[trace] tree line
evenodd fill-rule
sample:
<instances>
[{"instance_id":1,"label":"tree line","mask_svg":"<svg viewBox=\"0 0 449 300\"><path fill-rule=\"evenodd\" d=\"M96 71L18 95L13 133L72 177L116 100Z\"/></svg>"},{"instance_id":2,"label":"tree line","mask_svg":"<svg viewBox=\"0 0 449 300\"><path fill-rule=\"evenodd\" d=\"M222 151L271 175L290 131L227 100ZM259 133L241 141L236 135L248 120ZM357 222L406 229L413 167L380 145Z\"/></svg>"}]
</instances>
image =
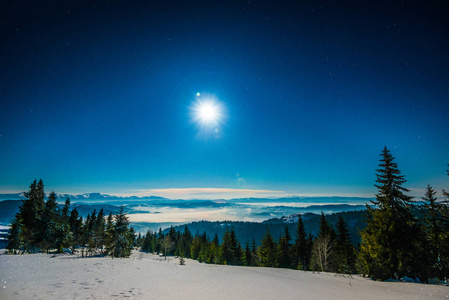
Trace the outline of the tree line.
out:
<instances>
[{"instance_id":1,"label":"tree line","mask_svg":"<svg viewBox=\"0 0 449 300\"><path fill-rule=\"evenodd\" d=\"M15 216L12 222L8 237L8 251L13 254L26 252L30 253L55 251L59 253L66 252L80 252L82 257L98 255L108 255L114 257L128 257L135 244L135 232L131 226L122 205L118 213L105 216L103 209L99 211L94 210L84 219L75 208L71 209L70 199L66 199L64 206L60 209L57 203L57 196L54 192L50 193L47 200L45 201L44 185L41 179L38 183L36 179L30 186L29 190L23 194L25 198L19 207L19 211Z\"/></svg>"},{"instance_id":2,"label":"tree line","mask_svg":"<svg viewBox=\"0 0 449 300\"><path fill-rule=\"evenodd\" d=\"M219 264L249 266L258 266L288 268L306 270L329 271L347 273L354 273L356 269L356 254L347 226L342 217L340 217L335 231L322 213L321 218L319 235L315 240L311 234L306 234L303 221L300 214L297 227L294 241L287 225L284 232L278 240L274 239L268 228L263 238L260 247L256 245L255 239L248 241L242 246L232 227L227 228L220 244L217 233L212 239L205 233L192 234L186 224L183 231L176 230L172 226L166 235L160 230L156 232L149 231L143 235L138 235L137 244L143 252L159 253L197 260L201 262Z\"/></svg>"},{"instance_id":3,"label":"tree line","mask_svg":"<svg viewBox=\"0 0 449 300\"><path fill-rule=\"evenodd\" d=\"M233 228L243 247L246 241L252 242L254 238L258 247L261 243L261 239L265 236L268 227L272 236L277 240L284 234L286 225L293 238L292 243L294 241L298 218L299 214L295 214L287 221L281 218L275 218L260 222L238 221L196 221L186 224L180 225L173 225L175 230L183 231L186 225L192 233L198 232L205 233L213 239L216 232L220 241L221 241L224 234L227 229ZM360 235L360 231L366 227L365 217L366 211L365 206L364 209L359 211L351 211L339 212L331 214L326 214L326 221L336 229L338 219L342 216L347 225L351 238L351 242L356 246L361 242ZM313 236L317 236L319 233L321 214L309 213L302 213L301 216L304 223L305 231ZM170 227L162 231L166 234L170 229Z\"/></svg>"},{"instance_id":4,"label":"tree line","mask_svg":"<svg viewBox=\"0 0 449 300\"><path fill-rule=\"evenodd\" d=\"M262 239L260 246L256 246L255 240L248 241L242 246L232 227L228 227L220 244L217 234L211 239L204 233L192 234L186 225L183 231L176 230L172 227L167 234L150 232L138 237L137 242L142 251L160 253L194 259L202 262L220 264L290 268L303 270L324 271L351 274L357 272L379 280L399 279L405 276L425 281L432 278L447 279L449 275L449 209L447 204L438 201L435 190L429 185L421 201L415 201L406 193L410 191L402 186L406 182L389 150L385 147L382 153L375 186L378 190L375 201L367 205L366 218L367 227L361 231L361 244L353 246L347 225L341 215L334 229L322 212L320 219L319 233L315 236L306 233L301 215L299 215L294 241L287 226L279 239L273 238L268 228ZM443 195L449 198L449 193L443 190Z\"/></svg>"}]
</instances>

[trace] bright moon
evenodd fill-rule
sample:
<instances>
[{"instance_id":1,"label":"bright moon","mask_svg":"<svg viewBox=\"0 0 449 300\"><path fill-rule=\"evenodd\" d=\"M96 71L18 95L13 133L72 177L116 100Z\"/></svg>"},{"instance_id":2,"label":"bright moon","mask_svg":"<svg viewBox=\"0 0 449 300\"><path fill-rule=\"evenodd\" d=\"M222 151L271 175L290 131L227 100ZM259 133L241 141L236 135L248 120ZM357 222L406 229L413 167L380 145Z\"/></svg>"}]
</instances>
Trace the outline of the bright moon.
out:
<instances>
[{"instance_id":1,"label":"bright moon","mask_svg":"<svg viewBox=\"0 0 449 300\"><path fill-rule=\"evenodd\" d=\"M197 100L192 104L191 108L191 113L192 121L196 122L205 129L208 128L214 129L220 126L223 122L225 110L223 104L217 99L211 95L205 96L201 95L201 97L197 97Z\"/></svg>"},{"instance_id":2,"label":"bright moon","mask_svg":"<svg viewBox=\"0 0 449 300\"><path fill-rule=\"evenodd\" d=\"M198 118L205 122L216 122L219 114L217 106L213 104L215 103L209 102L205 102L207 103L200 103L198 109Z\"/></svg>"}]
</instances>

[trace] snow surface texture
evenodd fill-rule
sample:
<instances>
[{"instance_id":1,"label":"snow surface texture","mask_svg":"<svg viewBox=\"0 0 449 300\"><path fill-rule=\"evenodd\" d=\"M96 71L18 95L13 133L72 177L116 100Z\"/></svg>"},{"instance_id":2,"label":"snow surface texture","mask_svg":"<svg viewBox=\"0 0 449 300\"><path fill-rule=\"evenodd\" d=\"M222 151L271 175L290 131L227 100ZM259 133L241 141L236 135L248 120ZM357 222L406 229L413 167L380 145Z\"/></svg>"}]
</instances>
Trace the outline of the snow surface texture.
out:
<instances>
[{"instance_id":1,"label":"snow surface texture","mask_svg":"<svg viewBox=\"0 0 449 300\"><path fill-rule=\"evenodd\" d=\"M357 276L350 278L328 273L316 273L282 269L251 267L240 267L203 264L187 259L185 266L179 265L179 259L171 257L166 260L156 255L135 252L129 259L93 258L81 258L69 255L52 256L43 254L21 255L0 255L0 299L109 299L122 298L145 299L323 299L449 299L449 287L411 283L396 283L378 282Z\"/></svg>"}]
</instances>

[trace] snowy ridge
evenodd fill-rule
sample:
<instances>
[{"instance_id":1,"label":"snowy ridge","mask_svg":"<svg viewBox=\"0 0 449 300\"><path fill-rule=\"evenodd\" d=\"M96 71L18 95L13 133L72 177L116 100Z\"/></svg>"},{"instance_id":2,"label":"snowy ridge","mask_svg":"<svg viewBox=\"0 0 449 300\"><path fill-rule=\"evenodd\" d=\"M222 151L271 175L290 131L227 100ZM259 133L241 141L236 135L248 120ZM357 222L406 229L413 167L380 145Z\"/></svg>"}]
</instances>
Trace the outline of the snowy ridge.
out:
<instances>
[{"instance_id":1,"label":"snowy ridge","mask_svg":"<svg viewBox=\"0 0 449 300\"><path fill-rule=\"evenodd\" d=\"M302 216L302 220L305 221L309 219L314 216L316 215L312 213L295 213L287 216L282 216L279 220L284 223L288 224L297 223L300 215Z\"/></svg>"},{"instance_id":2,"label":"snowy ridge","mask_svg":"<svg viewBox=\"0 0 449 300\"><path fill-rule=\"evenodd\" d=\"M135 196L129 196L125 197L106 194L102 193L94 192L95 193L76 194L78 195L70 194L64 194L56 193L58 199L63 200L68 198L72 200L116 200L133 199L137 200L139 199L162 200L166 200L166 198L153 196L141 196L143 197ZM16 200L25 199L23 191L22 193L10 193L0 194L0 200ZM48 194L45 195L48 197Z\"/></svg>"}]
</instances>

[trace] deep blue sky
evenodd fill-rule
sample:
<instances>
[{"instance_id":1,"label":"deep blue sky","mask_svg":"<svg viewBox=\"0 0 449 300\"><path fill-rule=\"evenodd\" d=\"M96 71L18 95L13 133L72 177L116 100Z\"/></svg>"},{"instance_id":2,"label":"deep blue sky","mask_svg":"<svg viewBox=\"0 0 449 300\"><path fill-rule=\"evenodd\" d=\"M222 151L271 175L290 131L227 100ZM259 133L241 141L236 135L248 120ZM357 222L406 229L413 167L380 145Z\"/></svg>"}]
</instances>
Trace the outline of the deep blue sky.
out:
<instances>
[{"instance_id":1,"label":"deep blue sky","mask_svg":"<svg viewBox=\"0 0 449 300\"><path fill-rule=\"evenodd\" d=\"M108 193L131 193L135 190L176 188L213 188L274 190L292 194L372 195L379 156L384 145L390 148L408 182L406 187L423 190L428 183L438 189L449 188L449 178L446 174L449 155L449 10L443 1L391 1L370 5L328 1L143 1L133 4L84 1L9 1L1 6L0 83L0 191L24 191L34 178L42 178L48 189L63 192L79 193L97 191ZM191 118L190 109L198 92L215 96L227 109L218 135L202 134L202 129Z\"/></svg>"}]
</instances>

